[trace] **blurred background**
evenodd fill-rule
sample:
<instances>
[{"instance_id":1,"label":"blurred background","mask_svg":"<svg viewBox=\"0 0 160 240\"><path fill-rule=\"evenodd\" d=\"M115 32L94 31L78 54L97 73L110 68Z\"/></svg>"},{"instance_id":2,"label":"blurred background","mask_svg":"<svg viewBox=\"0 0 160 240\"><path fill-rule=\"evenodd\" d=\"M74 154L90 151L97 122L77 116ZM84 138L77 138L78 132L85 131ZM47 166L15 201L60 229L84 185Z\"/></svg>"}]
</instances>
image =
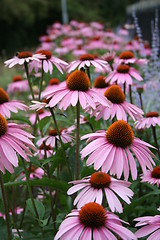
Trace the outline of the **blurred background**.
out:
<instances>
[{"instance_id":1,"label":"blurred background","mask_svg":"<svg viewBox=\"0 0 160 240\"><path fill-rule=\"evenodd\" d=\"M127 21L131 21L130 18L133 4L147 2L152 2L151 6L155 1L158 5L159 0L146 1L128 0L120 0L122 1L114 0L48 0L0 0L0 53L1 57L8 56L12 56L15 52L34 47L39 43L39 36L45 34L46 28L47 26L52 24L55 22L63 22L62 13L62 9L64 4L66 3L67 11L68 18L65 18L69 21L73 19L80 21L88 22L93 21L97 21L105 23L106 27L110 28L114 28L121 25ZM150 21L150 12L148 12L148 21ZM135 9L139 11L139 7ZM141 10L142 12L144 7L143 6ZM142 20L144 17L142 14Z\"/></svg>"}]
</instances>

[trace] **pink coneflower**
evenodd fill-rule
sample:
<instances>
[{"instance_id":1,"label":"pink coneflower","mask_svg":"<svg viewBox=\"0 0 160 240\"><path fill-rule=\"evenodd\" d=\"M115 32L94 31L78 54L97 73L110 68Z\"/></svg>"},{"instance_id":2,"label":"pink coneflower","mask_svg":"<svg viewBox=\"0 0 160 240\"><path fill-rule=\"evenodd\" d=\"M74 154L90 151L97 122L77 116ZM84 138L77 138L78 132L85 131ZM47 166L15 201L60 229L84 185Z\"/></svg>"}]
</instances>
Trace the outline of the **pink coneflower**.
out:
<instances>
[{"instance_id":1,"label":"pink coneflower","mask_svg":"<svg viewBox=\"0 0 160 240\"><path fill-rule=\"evenodd\" d=\"M147 182L153 185L156 184L157 184L158 189L160 185L160 166L156 166L152 171L148 170L145 174L142 175L141 178L142 179L141 182Z\"/></svg>"},{"instance_id":2,"label":"pink coneflower","mask_svg":"<svg viewBox=\"0 0 160 240\"><path fill-rule=\"evenodd\" d=\"M59 108L62 109L66 110L70 105L75 106L76 106L77 102L79 101L83 109L85 109L87 104L88 104L94 109L96 108L95 101L102 104L106 106L106 107L110 105L110 102L103 96L97 94L94 90L90 89L90 81L86 73L82 71L78 70L77 70L72 73L71 73L67 79L66 84L59 87L49 92L49 91L42 95L47 99L51 98L51 99L48 104L51 108L55 106L58 102L59 104Z\"/></svg>"},{"instance_id":3,"label":"pink coneflower","mask_svg":"<svg viewBox=\"0 0 160 240\"><path fill-rule=\"evenodd\" d=\"M141 227L142 225L142 228L135 232L135 234L137 237L138 238L144 237L150 234L152 234L145 240L159 240L160 238L160 215L156 215L154 216L148 216L136 218L135 217L134 221L138 221L138 224L137 222L136 227ZM159 207L158 210L160 211Z\"/></svg>"},{"instance_id":4,"label":"pink coneflower","mask_svg":"<svg viewBox=\"0 0 160 240\"><path fill-rule=\"evenodd\" d=\"M39 159L44 159L46 156L48 158L55 154L52 148L50 147L52 146L46 146L44 143L40 145L38 150L34 155L34 156L38 156Z\"/></svg>"},{"instance_id":5,"label":"pink coneflower","mask_svg":"<svg viewBox=\"0 0 160 240\"><path fill-rule=\"evenodd\" d=\"M86 240L90 240L94 239L99 240L110 239L115 240L117 239L117 235L124 240L127 240L136 239L136 237L131 231L126 228L122 226L122 222L128 224L120 219L120 218L104 209L102 206L97 203L92 202L85 205L80 209L78 209L72 210L72 212L66 216L65 220L62 222L56 235L54 239L54 240L63 239Z\"/></svg>"},{"instance_id":6,"label":"pink coneflower","mask_svg":"<svg viewBox=\"0 0 160 240\"><path fill-rule=\"evenodd\" d=\"M125 181L119 180L114 179L116 178L111 177L107 174L102 172L95 172L90 176L86 177L81 180L78 180L70 182L74 184L74 186L69 189L67 193L69 195L73 194L78 191L81 190L79 194L77 196L74 201L74 205L78 204L77 205L77 207L80 208L85 204L91 202L96 202L102 205L103 198L103 194L104 192L109 206L112 212L116 211L120 213L124 212L123 211L122 206L118 198L117 199L117 195L123 199L126 203L131 204L130 199L133 195L133 191L128 188L129 187L131 183Z\"/></svg>"},{"instance_id":7,"label":"pink coneflower","mask_svg":"<svg viewBox=\"0 0 160 240\"><path fill-rule=\"evenodd\" d=\"M49 135L42 138L37 141L37 145L40 146L44 141L46 146L51 146L53 149L56 145L56 141L59 141L59 137L57 131L54 129L53 129L49 131ZM70 134L72 134L74 129L75 129L75 126L74 125L68 128L65 128L59 129L59 132L61 136L62 142L65 143L72 142L73 140L73 136Z\"/></svg>"},{"instance_id":8,"label":"pink coneflower","mask_svg":"<svg viewBox=\"0 0 160 240\"><path fill-rule=\"evenodd\" d=\"M141 167L143 172L146 172L146 168L152 169L152 165L156 165L150 156L154 156L148 147L154 148L153 146L135 137L132 129L128 123L122 120L120 120L113 123L106 131L102 130L98 131L95 133L87 134L81 138L82 140L88 138L87 143L89 143L81 152L82 158L83 158L90 154L90 155L86 162L87 166L94 164L94 169L98 170L98 169L102 168L102 171L107 173L109 170L111 175L115 175L116 174L118 178L121 178L123 172L125 180L127 180L129 176L129 167L130 165L131 175L133 180L137 180L137 169L135 160L132 154L133 153L137 159Z\"/></svg>"},{"instance_id":9,"label":"pink coneflower","mask_svg":"<svg viewBox=\"0 0 160 240\"><path fill-rule=\"evenodd\" d=\"M106 83L105 79L106 77L102 75L98 76L94 81L93 88L96 92L101 94L104 95L104 93L109 86L109 83Z\"/></svg>"},{"instance_id":10,"label":"pink coneflower","mask_svg":"<svg viewBox=\"0 0 160 240\"><path fill-rule=\"evenodd\" d=\"M52 90L52 89L56 89L56 88L61 86L66 84L64 82L60 82L58 78L52 78L49 80L49 84L48 85L42 93L42 97L45 93L46 92L48 92Z\"/></svg>"},{"instance_id":11,"label":"pink coneflower","mask_svg":"<svg viewBox=\"0 0 160 240\"><path fill-rule=\"evenodd\" d=\"M43 62L43 69L45 73L50 72L51 75L53 71L53 65L55 65L58 70L63 74L64 69L68 64L64 61L56 57L52 56L52 53L48 50L39 50L38 49L37 54L41 54L41 56L46 56L44 57L46 58L42 57L40 62L34 61L31 62L29 66L29 70L30 72L34 69L37 74L38 70L42 68L42 60Z\"/></svg>"},{"instance_id":12,"label":"pink coneflower","mask_svg":"<svg viewBox=\"0 0 160 240\"><path fill-rule=\"evenodd\" d=\"M34 60L34 61L39 62L41 61L39 60L45 57L41 54L32 54L31 52L26 51L22 52L17 53L17 55L12 58L4 62L5 66L9 67L10 68L11 68L16 65L19 64L19 65L23 65L24 63L28 63Z\"/></svg>"},{"instance_id":13,"label":"pink coneflower","mask_svg":"<svg viewBox=\"0 0 160 240\"><path fill-rule=\"evenodd\" d=\"M44 175L44 170L41 168L36 168L32 166L31 167L31 171L29 167L27 170L30 171L30 179L32 179L36 178L41 179ZM26 176L23 176L25 177L21 179L24 181L26 180Z\"/></svg>"},{"instance_id":14,"label":"pink coneflower","mask_svg":"<svg viewBox=\"0 0 160 240\"><path fill-rule=\"evenodd\" d=\"M51 113L48 111L46 111L41 108L42 109L38 108L41 110L38 110L38 112L39 120L40 120L48 116L51 116ZM34 113L30 115L29 119L32 124L35 124L36 117L36 113Z\"/></svg>"},{"instance_id":15,"label":"pink coneflower","mask_svg":"<svg viewBox=\"0 0 160 240\"><path fill-rule=\"evenodd\" d=\"M151 126L155 127L156 125L160 126L160 117L158 113L159 112L149 112L147 113L145 118L141 118L136 121L135 126L137 129L150 128L150 126Z\"/></svg>"},{"instance_id":16,"label":"pink coneflower","mask_svg":"<svg viewBox=\"0 0 160 240\"><path fill-rule=\"evenodd\" d=\"M12 83L9 84L7 90L8 93L14 94L16 92L24 92L29 91L29 89L28 80L23 80L21 76L17 75L18 76L14 76L12 80Z\"/></svg>"},{"instance_id":17,"label":"pink coneflower","mask_svg":"<svg viewBox=\"0 0 160 240\"><path fill-rule=\"evenodd\" d=\"M129 84L127 85L132 85L132 78L134 78L139 81L142 81L143 80L141 76L139 74L137 70L132 67L127 66L129 65L122 64L118 66L113 72L109 73L106 79L106 81L112 80L110 82L111 84L116 82L116 80L118 84L125 83Z\"/></svg>"},{"instance_id":18,"label":"pink coneflower","mask_svg":"<svg viewBox=\"0 0 160 240\"><path fill-rule=\"evenodd\" d=\"M100 60L102 59L95 58L95 56L91 54L85 54L80 56L79 60L72 61L67 67L67 69L68 73L69 73L74 70L78 67L78 69L89 67L92 65L93 66L100 69L101 70L108 70L109 68L108 63L104 60Z\"/></svg>"},{"instance_id":19,"label":"pink coneflower","mask_svg":"<svg viewBox=\"0 0 160 240\"><path fill-rule=\"evenodd\" d=\"M17 109L26 111L28 107L24 104L21 102L17 100L12 100L10 101L9 97L5 90L4 91L1 87L0 90L0 113L5 117L6 115L9 119L11 115L11 112L17 113L18 111Z\"/></svg>"},{"instance_id":20,"label":"pink coneflower","mask_svg":"<svg viewBox=\"0 0 160 240\"><path fill-rule=\"evenodd\" d=\"M23 130L21 125L16 124L12 123L7 123L6 119L0 114L0 169L4 174L5 172L5 168L11 173L15 172L14 171L13 166L16 167L18 166L18 160L17 153L23 158L27 161L30 161L28 157L28 156L32 156L32 154L29 149L30 148L34 150L35 150L35 146L34 145L30 139L35 138L30 134L28 133Z\"/></svg>"},{"instance_id":21,"label":"pink coneflower","mask_svg":"<svg viewBox=\"0 0 160 240\"><path fill-rule=\"evenodd\" d=\"M135 122L135 119L140 118L142 118L142 116L144 113L141 109L132 104L131 104L126 101L125 100L125 96L121 88L117 85L113 85L109 87L108 88L104 93L104 96L112 103L111 107L109 109L104 106L100 105L95 109L96 120L98 120L103 117L106 120L110 119L109 118L113 119L116 116L117 119L127 121L127 119L126 112Z\"/></svg>"},{"instance_id":22,"label":"pink coneflower","mask_svg":"<svg viewBox=\"0 0 160 240\"><path fill-rule=\"evenodd\" d=\"M130 51L127 51L123 52L120 54L118 59L117 60L118 63L121 64L123 63L128 64L136 64L140 65L147 64L148 62L148 60L146 59L137 59L134 54Z\"/></svg>"}]
</instances>

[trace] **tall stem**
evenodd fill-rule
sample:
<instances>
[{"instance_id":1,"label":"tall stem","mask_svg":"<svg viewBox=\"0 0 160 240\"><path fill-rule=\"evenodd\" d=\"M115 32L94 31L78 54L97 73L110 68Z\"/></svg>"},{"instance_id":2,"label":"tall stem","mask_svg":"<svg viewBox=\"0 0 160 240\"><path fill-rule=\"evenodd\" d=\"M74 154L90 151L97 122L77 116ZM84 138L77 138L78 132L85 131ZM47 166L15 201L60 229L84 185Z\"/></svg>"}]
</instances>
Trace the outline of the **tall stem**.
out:
<instances>
[{"instance_id":1,"label":"tall stem","mask_svg":"<svg viewBox=\"0 0 160 240\"><path fill-rule=\"evenodd\" d=\"M28 63L26 62L25 61L24 65L27 77L30 89L33 101L35 99L34 97L33 88L32 90L32 85L29 74L28 69Z\"/></svg>"},{"instance_id":2,"label":"tall stem","mask_svg":"<svg viewBox=\"0 0 160 240\"><path fill-rule=\"evenodd\" d=\"M155 126L152 126L152 130L155 143L155 147L156 146L159 158L160 161L160 155L159 146L157 141L156 130Z\"/></svg>"},{"instance_id":3,"label":"tall stem","mask_svg":"<svg viewBox=\"0 0 160 240\"><path fill-rule=\"evenodd\" d=\"M129 93L130 99L130 103L133 104L132 93L132 89L130 84L129 86Z\"/></svg>"},{"instance_id":4,"label":"tall stem","mask_svg":"<svg viewBox=\"0 0 160 240\"><path fill-rule=\"evenodd\" d=\"M125 96L126 94L126 83L123 84L123 90Z\"/></svg>"},{"instance_id":5,"label":"tall stem","mask_svg":"<svg viewBox=\"0 0 160 240\"><path fill-rule=\"evenodd\" d=\"M142 111L143 110L143 106L142 95L143 94L139 93L140 103Z\"/></svg>"},{"instance_id":6,"label":"tall stem","mask_svg":"<svg viewBox=\"0 0 160 240\"><path fill-rule=\"evenodd\" d=\"M63 142L61 138L61 137L57 123L56 118L54 112L52 108L49 108L50 111L54 122L57 133L61 144L61 146L65 154L65 158L69 173L71 177L72 180L72 172L70 168L68 160L66 156L65 149Z\"/></svg>"},{"instance_id":7,"label":"tall stem","mask_svg":"<svg viewBox=\"0 0 160 240\"><path fill-rule=\"evenodd\" d=\"M23 165L26 177L26 181L29 194L30 197L32 202L33 208L34 209L37 220L39 219L39 217L36 207L33 196L30 184L29 179L28 173L27 170L24 159L22 158L21 158Z\"/></svg>"},{"instance_id":8,"label":"tall stem","mask_svg":"<svg viewBox=\"0 0 160 240\"><path fill-rule=\"evenodd\" d=\"M79 133L80 117L80 104L78 100L76 107L76 115L77 119L76 134L76 179L79 179Z\"/></svg>"},{"instance_id":9,"label":"tall stem","mask_svg":"<svg viewBox=\"0 0 160 240\"><path fill-rule=\"evenodd\" d=\"M3 179L3 176L0 170L0 182L2 195L4 207L6 220L7 227L8 239L9 240L13 239L12 238L11 236L10 225L10 221L8 208L8 204L5 191Z\"/></svg>"},{"instance_id":10,"label":"tall stem","mask_svg":"<svg viewBox=\"0 0 160 240\"><path fill-rule=\"evenodd\" d=\"M87 74L91 82L90 68L88 67L87 67Z\"/></svg>"},{"instance_id":11,"label":"tall stem","mask_svg":"<svg viewBox=\"0 0 160 240\"><path fill-rule=\"evenodd\" d=\"M39 92L39 102L41 98L42 87L43 83L43 77L44 73L43 66L43 59L42 62L42 70L40 83Z\"/></svg>"}]
</instances>

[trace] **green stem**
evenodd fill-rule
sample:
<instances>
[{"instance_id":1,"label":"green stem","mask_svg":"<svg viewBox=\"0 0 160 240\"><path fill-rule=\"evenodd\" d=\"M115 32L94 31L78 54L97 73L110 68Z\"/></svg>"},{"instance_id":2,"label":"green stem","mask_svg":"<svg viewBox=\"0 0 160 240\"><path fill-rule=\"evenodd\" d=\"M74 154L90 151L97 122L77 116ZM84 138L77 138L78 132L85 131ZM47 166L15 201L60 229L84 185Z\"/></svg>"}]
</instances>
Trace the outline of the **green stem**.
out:
<instances>
[{"instance_id":1,"label":"green stem","mask_svg":"<svg viewBox=\"0 0 160 240\"><path fill-rule=\"evenodd\" d=\"M129 93L130 99L130 103L133 104L132 93L131 85L129 85Z\"/></svg>"},{"instance_id":2,"label":"green stem","mask_svg":"<svg viewBox=\"0 0 160 240\"><path fill-rule=\"evenodd\" d=\"M24 218L26 207L26 202L28 193L28 189L26 188L25 192L25 196L24 201L23 211L21 215L21 218L19 228L20 230L22 227L22 226Z\"/></svg>"},{"instance_id":3,"label":"green stem","mask_svg":"<svg viewBox=\"0 0 160 240\"><path fill-rule=\"evenodd\" d=\"M29 194L30 197L32 202L33 208L34 209L37 220L39 219L39 217L36 207L33 196L30 183L28 174L24 159L22 158L21 158L23 165L26 177L26 181Z\"/></svg>"},{"instance_id":4,"label":"green stem","mask_svg":"<svg viewBox=\"0 0 160 240\"><path fill-rule=\"evenodd\" d=\"M78 100L76 107L77 122L76 131L76 179L79 179L79 133L80 117L80 104Z\"/></svg>"},{"instance_id":5,"label":"green stem","mask_svg":"<svg viewBox=\"0 0 160 240\"><path fill-rule=\"evenodd\" d=\"M28 63L26 62L25 61L24 65L27 77L30 89L33 101L35 99L34 97L33 88L32 90L32 85L29 74L28 67Z\"/></svg>"},{"instance_id":6,"label":"green stem","mask_svg":"<svg viewBox=\"0 0 160 240\"><path fill-rule=\"evenodd\" d=\"M72 172L70 168L68 160L66 156L65 148L62 140L61 137L57 123L56 118L54 112L52 108L49 108L50 111L54 122L57 133L61 144L61 146L65 154L65 158L69 173L71 177L72 180Z\"/></svg>"},{"instance_id":7,"label":"green stem","mask_svg":"<svg viewBox=\"0 0 160 240\"><path fill-rule=\"evenodd\" d=\"M87 74L91 82L90 68L88 67L87 67Z\"/></svg>"},{"instance_id":8,"label":"green stem","mask_svg":"<svg viewBox=\"0 0 160 240\"><path fill-rule=\"evenodd\" d=\"M3 176L0 170L0 182L2 195L4 207L6 220L7 227L8 239L9 240L10 240L12 239L11 235L10 226L10 221L8 207L8 202L6 196L4 185L3 178Z\"/></svg>"},{"instance_id":9,"label":"green stem","mask_svg":"<svg viewBox=\"0 0 160 240\"><path fill-rule=\"evenodd\" d=\"M126 94L126 81L123 85L123 90L125 96Z\"/></svg>"},{"instance_id":10,"label":"green stem","mask_svg":"<svg viewBox=\"0 0 160 240\"><path fill-rule=\"evenodd\" d=\"M39 102L41 99L41 95L43 83L43 77L44 73L43 66L43 59L42 61L42 69L41 78L39 92Z\"/></svg>"},{"instance_id":11,"label":"green stem","mask_svg":"<svg viewBox=\"0 0 160 240\"><path fill-rule=\"evenodd\" d=\"M143 110L143 106L142 95L143 94L139 93L140 103L142 111Z\"/></svg>"},{"instance_id":12,"label":"green stem","mask_svg":"<svg viewBox=\"0 0 160 240\"><path fill-rule=\"evenodd\" d=\"M157 149L159 159L160 161L160 155L159 146L157 141L156 130L155 126L152 126L152 130L154 141L155 141L155 145Z\"/></svg>"}]
</instances>

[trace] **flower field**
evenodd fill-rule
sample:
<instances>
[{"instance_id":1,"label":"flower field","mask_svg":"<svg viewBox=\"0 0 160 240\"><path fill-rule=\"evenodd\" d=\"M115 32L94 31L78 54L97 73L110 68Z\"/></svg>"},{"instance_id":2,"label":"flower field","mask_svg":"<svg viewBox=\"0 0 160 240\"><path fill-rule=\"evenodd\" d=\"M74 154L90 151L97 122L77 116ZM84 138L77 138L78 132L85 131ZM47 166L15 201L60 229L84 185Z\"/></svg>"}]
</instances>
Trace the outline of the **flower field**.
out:
<instances>
[{"instance_id":1,"label":"flower field","mask_svg":"<svg viewBox=\"0 0 160 240\"><path fill-rule=\"evenodd\" d=\"M136 16L134 14L134 25L126 25L121 29L114 31L105 27L102 23L96 22L85 23L73 20L68 24L55 23L46 28L46 35L40 36L40 43L35 51L25 50L17 53L11 58L6 60L4 64L8 72L14 67L17 73L6 87L0 87L0 229L0 240L23 239L64 240L112 240L121 239L128 240L137 239L160 240L160 152L159 148L160 136L160 113L159 98L160 94L159 77L160 64L159 51L158 19L156 15L152 31L152 41L151 46L143 39ZM134 27L136 35L132 38L130 32Z\"/></svg>"}]
</instances>

